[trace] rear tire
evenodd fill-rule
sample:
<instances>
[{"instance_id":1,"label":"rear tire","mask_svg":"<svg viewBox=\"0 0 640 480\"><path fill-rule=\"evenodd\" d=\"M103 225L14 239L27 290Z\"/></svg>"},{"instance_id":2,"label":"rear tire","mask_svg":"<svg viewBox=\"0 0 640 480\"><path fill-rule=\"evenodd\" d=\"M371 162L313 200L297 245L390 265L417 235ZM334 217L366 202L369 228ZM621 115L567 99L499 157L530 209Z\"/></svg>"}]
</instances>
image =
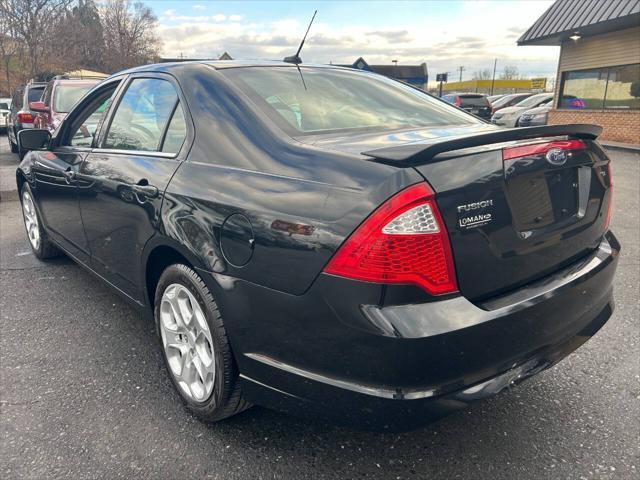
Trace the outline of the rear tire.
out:
<instances>
[{"instance_id":1,"label":"rear tire","mask_svg":"<svg viewBox=\"0 0 640 480\"><path fill-rule=\"evenodd\" d=\"M58 248L49 238L43 226L41 218L37 209L33 195L28 183L26 181L22 187L20 195L24 223L31 248L34 254L38 259L43 260L60 256L61 252Z\"/></svg>"},{"instance_id":2,"label":"rear tire","mask_svg":"<svg viewBox=\"0 0 640 480\"><path fill-rule=\"evenodd\" d=\"M194 270L183 264L175 264L168 267L162 274L156 287L154 311L161 347L166 368L174 386L189 410L204 421L213 422L221 420L241 412L251 406L243 398L238 379L239 374L233 357L227 335L219 309L207 286Z\"/></svg>"}]
</instances>

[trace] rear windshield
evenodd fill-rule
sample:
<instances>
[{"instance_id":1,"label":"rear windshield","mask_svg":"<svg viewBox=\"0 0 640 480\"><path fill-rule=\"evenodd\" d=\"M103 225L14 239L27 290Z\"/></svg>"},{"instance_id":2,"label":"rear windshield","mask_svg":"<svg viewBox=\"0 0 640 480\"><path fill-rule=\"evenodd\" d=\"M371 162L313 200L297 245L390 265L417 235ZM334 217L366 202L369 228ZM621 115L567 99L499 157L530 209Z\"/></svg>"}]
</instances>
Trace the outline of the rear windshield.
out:
<instances>
[{"instance_id":1,"label":"rear windshield","mask_svg":"<svg viewBox=\"0 0 640 480\"><path fill-rule=\"evenodd\" d=\"M288 67L251 67L219 70L255 102L257 106L288 132L298 135L315 134L349 130L384 130L455 124L472 124L480 122L463 112L433 98L424 92L379 76L357 71L352 72L326 68Z\"/></svg>"},{"instance_id":2,"label":"rear windshield","mask_svg":"<svg viewBox=\"0 0 640 480\"><path fill-rule=\"evenodd\" d=\"M94 84L82 85L60 84L55 90L53 102L53 111L60 113L68 113L76 102L90 89L91 89Z\"/></svg>"},{"instance_id":3,"label":"rear windshield","mask_svg":"<svg viewBox=\"0 0 640 480\"><path fill-rule=\"evenodd\" d=\"M536 106L542 102L546 99L551 100L551 97L547 95L534 95L532 96L527 98L516 104L515 106L520 107L532 107Z\"/></svg>"},{"instance_id":4,"label":"rear windshield","mask_svg":"<svg viewBox=\"0 0 640 480\"><path fill-rule=\"evenodd\" d=\"M29 88L28 93L28 103L32 102L39 101L44 90L44 86L40 87L33 87Z\"/></svg>"},{"instance_id":5,"label":"rear windshield","mask_svg":"<svg viewBox=\"0 0 640 480\"><path fill-rule=\"evenodd\" d=\"M493 107L498 107L509 106L522 100L531 95L519 95L511 94L503 97L499 99L494 103Z\"/></svg>"},{"instance_id":6,"label":"rear windshield","mask_svg":"<svg viewBox=\"0 0 640 480\"><path fill-rule=\"evenodd\" d=\"M488 107L489 103L488 99L484 96L479 95L477 96L460 96L461 106Z\"/></svg>"},{"instance_id":7,"label":"rear windshield","mask_svg":"<svg viewBox=\"0 0 640 480\"><path fill-rule=\"evenodd\" d=\"M0 102L0 110L9 110L9 104L7 103Z\"/></svg>"}]
</instances>

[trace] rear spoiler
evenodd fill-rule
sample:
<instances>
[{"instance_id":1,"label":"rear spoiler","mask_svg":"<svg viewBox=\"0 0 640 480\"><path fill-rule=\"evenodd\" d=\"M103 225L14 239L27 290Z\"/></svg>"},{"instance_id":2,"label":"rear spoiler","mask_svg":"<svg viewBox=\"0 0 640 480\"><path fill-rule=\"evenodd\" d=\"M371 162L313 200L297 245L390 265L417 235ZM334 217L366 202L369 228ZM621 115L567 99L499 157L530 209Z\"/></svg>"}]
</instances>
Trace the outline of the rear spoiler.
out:
<instances>
[{"instance_id":1,"label":"rear spoiler","mask_svg":"<svg viewBox=\"0 0 640 480\"><path fill-rule=\"evenodd\" d=\"M602 133L602 127L589 124L568 124L562 125L540 126L506 129L467 135L450 137L445 137L440 141L433 143L410 143L367 151L361 153L374 158L377 162L407 166L411 166L429 163L438 154L450 151L504 142L539 138L545 137L568 136L574 138L595 139Z\"/></svg>"}]
</instances>

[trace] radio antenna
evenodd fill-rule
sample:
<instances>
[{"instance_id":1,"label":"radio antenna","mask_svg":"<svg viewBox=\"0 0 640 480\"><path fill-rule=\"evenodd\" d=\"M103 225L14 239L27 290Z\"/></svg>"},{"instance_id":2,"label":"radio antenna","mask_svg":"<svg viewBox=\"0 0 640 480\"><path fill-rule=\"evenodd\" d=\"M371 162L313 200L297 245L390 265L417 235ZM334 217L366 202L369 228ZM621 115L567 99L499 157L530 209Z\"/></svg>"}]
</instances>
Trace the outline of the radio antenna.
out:
<instances>
[{"instance_id":1,"label":"radio antenna","mask_svg":"<svg viewBox=\"0 0 640 480\"><path fill-rule=\"evenodd\" d=\"M298 65L303 62L299 55L303 47L311 26L314 20L317 13L316 9L309 24L305 34L295 55L291 56L285 57L283 61L289 63Z\"/></svg>"}]
</instances>

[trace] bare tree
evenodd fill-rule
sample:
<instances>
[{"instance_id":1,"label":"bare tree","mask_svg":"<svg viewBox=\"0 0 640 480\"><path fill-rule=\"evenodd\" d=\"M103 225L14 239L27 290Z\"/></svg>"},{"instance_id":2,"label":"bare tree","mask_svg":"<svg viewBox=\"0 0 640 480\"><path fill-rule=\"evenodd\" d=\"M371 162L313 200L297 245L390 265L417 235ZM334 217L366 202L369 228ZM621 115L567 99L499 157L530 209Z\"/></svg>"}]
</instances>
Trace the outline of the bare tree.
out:
<instances>
[{"instance_id":1,"label":"bare tree","mask_svg":"<svg viewBox=\"0 0 640 480\"><path fill-rule=\"evenodd\" d=\"M521 77L516 66L512 65L506 65L503 69L502 73L500 74L500 78L502 79L509 80L513 80L521 78Z\"/></svg>"},{"instance_id":2,"label":"bare tree","mask_svg":"<svg viewBox=\"0 0 640 480\"><path fill-rule=\"evenodd\" d=\"M13 40L24 45L24 53L23 60L26 64L28 72L35 77L41 71L48 48L50 35L55 31L55 27L66 12L73 0L0 0L0 15L8 24Z\"/></svg>"},{"instance_id":3,"label":"bare tree","mask_svg":"<svg viewBox=\"0 0 640 480\"><path fill-rule=\"evenodd\" d=\"M111 72L150 62L159 55L160 43L156 34L157 18L149 7L138 1L133 3L129 0L105 0L100 9L100 14L103 32L105 49L104 56L104 66L106 71Z\"/></svg>"},{"instance_id":4,"label":"bare tree","mask_svg":"<svg viewBox=\"0 0 640 480\"><path fill-rule=\"evenodd\" d=\"M6 81L6 91L9 95L11 91L11 66L12 62L16 63L17 57L20 51L21 44L16 38L12 25L8 17L4 15L0 15L0 58Z\"/></svg>"},{"instance_id":5,"label":"bare tree","mask_svg":"<svg viewBox=\"0 0 640 480\"><path fill-rule=\"evenodd\" d=\"M478 70L474 72L473 77L474 80L489 80L492 78L492 74L491 70L487 69L482 69L484 70Z\"/></svg>"}]
</instances>

